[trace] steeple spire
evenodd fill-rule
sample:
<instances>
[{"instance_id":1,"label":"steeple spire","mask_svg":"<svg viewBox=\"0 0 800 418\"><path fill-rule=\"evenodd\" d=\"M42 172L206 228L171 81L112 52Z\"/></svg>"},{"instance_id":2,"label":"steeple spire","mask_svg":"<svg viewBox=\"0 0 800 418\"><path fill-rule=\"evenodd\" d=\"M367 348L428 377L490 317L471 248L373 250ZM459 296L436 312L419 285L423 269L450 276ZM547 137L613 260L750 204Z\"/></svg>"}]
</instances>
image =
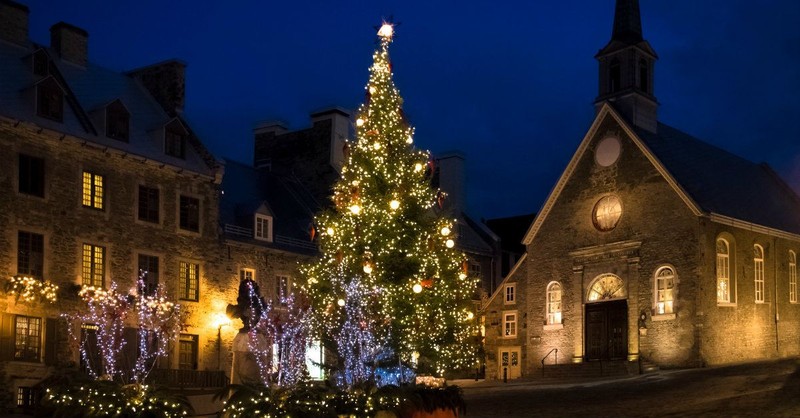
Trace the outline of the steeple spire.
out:
<instances>
[{"instance_id":1,"label":"steeple spire","mask_svg":"<svg viewBox=\"0 0 800 418\"><path fill-rule=\"evenodd\" d=\"M639 4L639 0L616 0L614 21L611 39L595 56L599 63L599 94L595 101L595 108L599 111L605 103L609 103L631 123L637 127L653 132L657 130L657 113L658 103L654 93L654 69L657 56L655 52L643 37Z\"/></svg>"},{"instance_id":2,"label":"steeple spire","mask_svg":"<svg viewBox=\"0 0 800 418\"><path fill-rule=\"evenodd\" d=\"M643 41L639 4L639 0L617 0L616 5L613 30L612 33L612 41L617 41L629 44L634 44Z\"/></svg>"}]
</instances>

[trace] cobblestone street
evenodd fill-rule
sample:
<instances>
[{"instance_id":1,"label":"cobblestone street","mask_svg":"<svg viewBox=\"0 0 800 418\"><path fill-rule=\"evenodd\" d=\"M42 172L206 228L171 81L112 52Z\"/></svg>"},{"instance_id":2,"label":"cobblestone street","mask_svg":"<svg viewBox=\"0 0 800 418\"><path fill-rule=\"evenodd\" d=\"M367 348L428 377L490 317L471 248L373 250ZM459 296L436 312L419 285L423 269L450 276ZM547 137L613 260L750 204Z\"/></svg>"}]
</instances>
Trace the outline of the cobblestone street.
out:
<instances>
[{"instance_id":1,"label":"cobblestone street","mask_svg":"<svg viewBox=\"0 0 800 418\"><path fill-rule=\"evenodd\" d=\"M795 359L725 367L688 370L671 370L619 380L589 381L568 384L532 379L510 381L506 384L494 381L464 381L453 382L462 386L467 400L467 418L532 417L630 417L737 416L800 417L800 362Z\"/></svg>"}]
</instances>

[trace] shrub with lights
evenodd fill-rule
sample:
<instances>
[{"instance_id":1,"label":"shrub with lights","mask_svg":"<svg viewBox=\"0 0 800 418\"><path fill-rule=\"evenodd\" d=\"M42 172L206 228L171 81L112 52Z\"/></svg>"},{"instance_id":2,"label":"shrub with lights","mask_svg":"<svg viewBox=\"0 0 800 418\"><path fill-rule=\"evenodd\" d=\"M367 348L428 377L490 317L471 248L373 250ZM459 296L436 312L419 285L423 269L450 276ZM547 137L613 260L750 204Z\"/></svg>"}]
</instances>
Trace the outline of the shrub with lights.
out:
<instances>
[{"instance_id":1,"label":"shrub with lights","mask_svg":"<svg viewBox=\"0 0 800 418\"><path fill-rule=\"evenodd\" d=\"M435 169L429 153L413 147L414 130L405 118L400 95L394 84L389 49L394 33L393 24L384 24L378 32L378 46L373 56L365 102L358 110L355 123L356 139L344 145L345 163L333 191L334 207L316 217L321 259L300 268L305 281L303 289L311 301L316 329L325 345L339 353L340 385L351 386L374 379L377 359L389 353L395 357L395 364L412 364L416 359L419 372L441 375L446 371L471 367L475 364L475 325L470 312L478 281L467 275L465 255L455 249L455 219L447 218L442 204L446 194L430 186Z\"/></svg>"},{"instance_id":2,"label":"shrub with lights","mask_svg":"<svg viewBox=\"0 0 800 418\"><path fill-rule=\"evenodd\" d=\"M45 302L51 304L57 302L57 295L59 287L47 280L42 280L38 278L25 276L12 276L6 284L6 292L15 297L15 300L29 303L34 302Z\"/></svg>"},{"instance_id":3,"label":"shrub with lights","mask_svg":"<svg viewBox=\"0 0 800 418\"><path fill-rule=\"evenodd\" d=\"M186 416L193 411L185 398L147 383L147 376L155 366L158 359L167 355L169 343L177 338L185 320L179 305L168 298L162 284L151 292L147 292L144 280L147 272L141 272L135 291L126 294L119 291L117 284L112 282L107 290L84 285L78 293L85 307L74 314L62 314L68 321L71 338L78 343L82 364L88 375L83 379L79 373L76 378L63 381L51 380L44 402L55 408L55 416L174 417ZM136 328L135 337L130 336L126 339L125 327L129 317L135 315ZM136 345L134 358L124 358L124 348L128 345Z\"/></svg>"}]
</instances>

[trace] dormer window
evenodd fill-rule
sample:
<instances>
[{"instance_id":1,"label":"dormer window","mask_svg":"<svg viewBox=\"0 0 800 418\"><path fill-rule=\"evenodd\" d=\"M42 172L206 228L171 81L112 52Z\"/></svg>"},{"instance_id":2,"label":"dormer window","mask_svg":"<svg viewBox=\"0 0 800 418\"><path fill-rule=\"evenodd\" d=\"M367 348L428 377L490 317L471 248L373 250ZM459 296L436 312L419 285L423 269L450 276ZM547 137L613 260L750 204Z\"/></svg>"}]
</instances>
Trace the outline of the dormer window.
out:
<instances>
[{"instance_id":1,"label":"dormer window","mask_svg":"<svg viewBox=\"0 0 800 418\"><path fill-rule=\"evenodd\" d=\"M45 76L49 75L49 58L44 50L40 49L33 54L32 59L32 70L35 75L41 76Z\"/></svg>"},{"instance_id":2,"label":"dormer window","mask_svg":"<svg viewBox=\"0 0 800 418\"><path fill-rule=\"evenodd\" d=\"M36 85L36 107L37 115L43 117L60 122L63 122L63 105L64 93L61 87L52 77L48 77Z\"/></svg>"},{"instance_id":3,"label":"dormer window","mask_svg":"<svg viewBox=\"0 0 800 418\"><path fill-rule=\"evenodd\" d=\"M265 241L272 242L273 238L272 225L272 218L273 217L259 214L255 214L255 223L254 234L256 239Z\"/></svg>"},{"instance_id":4,"label":"dormer window","mask_svg":"<svg viewBox=\"0 0 800 418\"><path fill-rule=\"evenodd\" d=\"M106 107L106 137L127 142L129 139L129 134L130 114L120 100L116 100Z\"/></svg>"},{"instance_id":5,"label":"dormer window","mask_svg":"<svg viewBox=\"0 0 800 418\"><path fill-rule=\"evenodd\" d=\"M166 126L164 135L165 153L171 156L183 159L185 158L185 152L186 138L188 133L181 123L176 120Z\"/></svg>"}]
</instances>

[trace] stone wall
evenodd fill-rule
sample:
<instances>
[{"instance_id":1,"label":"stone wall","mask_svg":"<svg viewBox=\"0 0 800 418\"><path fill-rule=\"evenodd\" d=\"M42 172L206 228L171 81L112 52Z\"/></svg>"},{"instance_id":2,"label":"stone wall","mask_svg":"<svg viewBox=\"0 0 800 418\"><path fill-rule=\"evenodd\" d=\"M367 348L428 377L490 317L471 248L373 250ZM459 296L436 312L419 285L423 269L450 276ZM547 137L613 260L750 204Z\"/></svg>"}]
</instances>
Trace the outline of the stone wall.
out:
<instances>
[{"instance_id":1,"label":"stone wall","mask_svg":"<svg viewBox=\"0 0 800 418\"><path fill-rule=\"evenodd\" d=\"M484 343L485 359L485 375L487 379L502 379L503 377L500 371L498 353L499 347L519 346L521 350L522 376L528 374L525 367L527 354L526 350L528 330L525 318L531 315L527 306L528 295L525 291L527 279L527 264L523 263L505 280L497 288L496 293L483 310L485 329ZM517 335L514 339L503 336L503 311L516 310L518 314L517 319ZM512 304L505 304L505 287L512 284L516 286L516 302Z\"/></svg>"}]
</instances>

